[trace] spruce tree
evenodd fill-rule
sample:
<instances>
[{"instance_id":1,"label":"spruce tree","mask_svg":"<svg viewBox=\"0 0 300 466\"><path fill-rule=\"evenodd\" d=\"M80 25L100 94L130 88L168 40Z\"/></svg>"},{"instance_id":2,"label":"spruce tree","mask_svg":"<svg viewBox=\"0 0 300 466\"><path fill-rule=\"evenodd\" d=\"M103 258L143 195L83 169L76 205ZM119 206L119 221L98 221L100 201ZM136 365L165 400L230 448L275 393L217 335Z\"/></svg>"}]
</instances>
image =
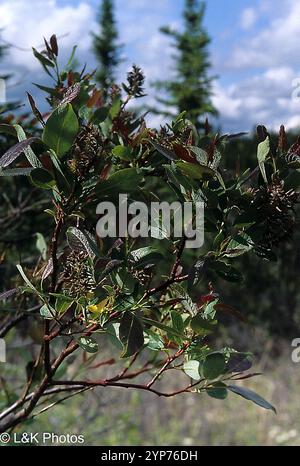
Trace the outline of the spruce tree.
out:
<instances>
[{"instance_id":1,"label":"spruce tree","mask_svg":"<svg viewBox=\"0 0 300 466\"><path fill-rule=\"evenodd\" d=\"M2 31L0 29L0 60L1 62L4 57L8 47L4 44L3 43L1 39L1 33ZM0 115L11 108L11 104L9 105L6 103L0 101ZM3 85L2 80L6 80L11 76L7 75L4 75L0 74L0 81L1 79L0 86L2 86ZM0 91L1 93L1 88Z\"/></svg>"},{"instance_id":2,"label":"spruce tree","mask_svg":"<svg viewBox=\"0 0 300 466\"><path fill-rule=\"evenodd\" d=\"M171 80L163 81L158 81L153 84L159 90L165 91L166 97L160 97L156 100L165 107L161 113L167 116L173 116L171 109L173 106L176 110L181 112L187 109L187 117L199 128L202 126L207 114L217 115L217 112L212 103L211 98L212 93L211 89L211 85L214 78L209 77L208 73L210 66L208 48L210 43L210 39L203 26L203 22L205 11L205 2L194 0L185 0L185 6L183 14L184 25L182 33L168 27L162 27L161 32L170 37L173 41L173 46L176 51L173 57L175 65L174 75Z\"/></svg>"},{"instance_id":3,"label":"spruce tree","mask_svg":"<svg viewBox=\"0 0 300 466\"><path fill-rule=\"evenodd\" d=\"M115 77L117 67L121 61L120 54L121 46L118 42L118 31L116 25L114 10L114 4L113 0L103 0L100 7L99 22L100 29L99 34L93 33L93 49L99 65L96 75L96 80L101 86L105 94L107 90L115 81L116 75Z\"/></svg>"}]
</instances>

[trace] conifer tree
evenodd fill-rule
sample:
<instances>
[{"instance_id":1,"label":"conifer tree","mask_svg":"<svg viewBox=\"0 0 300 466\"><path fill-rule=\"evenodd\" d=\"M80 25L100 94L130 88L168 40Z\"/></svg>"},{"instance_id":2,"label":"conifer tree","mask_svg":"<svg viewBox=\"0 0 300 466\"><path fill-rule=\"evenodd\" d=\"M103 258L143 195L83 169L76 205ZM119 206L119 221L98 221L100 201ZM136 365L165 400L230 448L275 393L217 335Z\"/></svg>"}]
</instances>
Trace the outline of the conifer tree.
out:
<instances>
[{"instance_id":1,"label":"conifer tree","mask_svg":"<svg viewBox=\"0 0 300 466\"><path fill-rule=\"evenodd\" d=\"M211 101L211 85L214 78L210 77L208 73L210 66L208 48L210 43L210 39L203 26L203 22L205 11L205 2L197 0L185 0L185 6L183 14L184 26L182 32L166 27L161 27L161 32L172 39L175 50L173 57L175 65L174 69L175 73L171 80L163 81L158 81L153 84L157 89L163 91L166 96L157 98L159 103L163 105L164 109L161 113L167 116L173 116L169 108L175 108L177 112L187 110L187 116L198 128L202 126L207 114L217 115L217 113Z\"/></svg>"},{"instance_id":2,"label":"conifer tree","mask_svg":"<svg viewBox=\"0 0 300 466\"><path fill-rule=\"evenodd\" d=\"M99 64L98 70L96 74L96 80L101 86L105 94L108 88L115 82L116 76L116 69L121 61L120 55L121 47L118 41L118 32L116 24L114 9L114 4L113 0L102 0L99 17L99 26L100 30L98 34L93 33L93 49L97 60Z\"/></svg>"}]
</instances>

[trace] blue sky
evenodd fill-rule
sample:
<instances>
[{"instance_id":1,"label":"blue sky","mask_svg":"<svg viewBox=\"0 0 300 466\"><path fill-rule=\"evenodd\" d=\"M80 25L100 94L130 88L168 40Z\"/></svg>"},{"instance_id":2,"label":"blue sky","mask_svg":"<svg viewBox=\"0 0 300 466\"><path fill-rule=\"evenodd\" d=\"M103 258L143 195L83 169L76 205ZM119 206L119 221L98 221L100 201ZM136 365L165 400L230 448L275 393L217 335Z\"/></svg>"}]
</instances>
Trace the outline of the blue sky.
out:
<instances>
[{"instance_id":1,"label":"blue sky","mask_svg":"<svg viewBox=\"0 0 300 466\"><path fill-rule=\"evenodd\" d=\"M300 0L208 0L205 21L205 26L212 39L210 48L212 68L211 73L219 76L214 85L214 102L220 113L220 124L224 131L251 130L255 124L263 123L274 130L283 122L288 128L300 127L300 100L292 97L293 86L300 75L300 56L298 42L300 34ZM101 0L26 0L0 0L0 26L3 30L3 38L14 45L5 61L1 65L0 74L7 72L15 73L7 94L24 100L25 90L29 90L37 98L38 92L31 83L44 81L43 74L29 51L19 50L41 45L43 35L48 37L55 32L58 36L69 33L60 40L61 58L65 60L74 43L78 44L78 60L87 63L88 69L95 68L95 62L91 49L91 38L89 31L97 29L95 14ZM148 83L155 79L168 77L172 69L171 50L168 39L158 32L159 26L167 24L180 28L184 0L115 0L117 19L120 29L120 41L125 44L123 52L125 60L119 70L119 77L121 81L133 62L137 63L144 69ZM148 86L148 101L152 103L155 99L154 90ZM151 124L159 124L161 120L152 118Z\"/></svg>"}]
</instances>

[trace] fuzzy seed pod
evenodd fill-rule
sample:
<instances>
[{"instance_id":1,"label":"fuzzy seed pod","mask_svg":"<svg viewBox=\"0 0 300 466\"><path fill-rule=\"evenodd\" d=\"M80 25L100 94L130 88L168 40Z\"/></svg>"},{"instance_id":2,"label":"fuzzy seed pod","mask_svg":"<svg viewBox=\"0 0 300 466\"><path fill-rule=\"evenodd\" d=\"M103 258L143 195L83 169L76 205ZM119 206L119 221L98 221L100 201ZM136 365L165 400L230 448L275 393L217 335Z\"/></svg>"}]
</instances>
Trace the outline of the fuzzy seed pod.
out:
<instances>
[{"instance_id":1,"label":"fuzzy seed pod","mask_svg":"<svg viewBox=\"0 0 300 466\"><path fill-rule=\"evenodd\" d=\"M94 291L95 287L95 281L93 271L88 259L88 255L84 252L71 251L66 260L60 279L63 283L63 289L68 292L70 296L78 298L78 297L85 296L89 293Z\"/></svg>"},{"instance_id":2,"label":"fuzzy seed pod","mask_svg":"<svg viewBox=\"0 0 300 466\"><path fill-rule=\"evenodd\" d=\"M99 153L102 143L100 134L97 128L91 125L85 127L81 130L77 136L73 146L72 153L72 159L68 163L70 170L81 180L85 178Z\"/></svg>"},{"instance_id":3,"label":"fuzzy seed pod","mask_svg":"<svg viewBox=\"0 0 300 466\"><path fill-rule=\"evenodd\" d=\"M296 222L295 223L294 209L299 197L298 193L293 190L285 191L283 181L275 178L269 186L260 188L254 192L254 205L262 212L265 219L265 232L262 240L262 244L264 247L271 248L278 245L292 236Z\"/></svg>"}]
</instances>

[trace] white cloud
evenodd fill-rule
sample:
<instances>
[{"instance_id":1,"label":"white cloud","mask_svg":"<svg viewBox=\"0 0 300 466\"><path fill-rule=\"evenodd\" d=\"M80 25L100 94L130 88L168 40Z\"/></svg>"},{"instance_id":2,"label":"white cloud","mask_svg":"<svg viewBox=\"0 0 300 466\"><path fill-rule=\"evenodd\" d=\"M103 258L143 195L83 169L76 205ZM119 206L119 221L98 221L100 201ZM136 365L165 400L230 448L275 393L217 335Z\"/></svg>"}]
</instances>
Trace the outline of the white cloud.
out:
<instances>
[{"instance_id":1,"label":"white cloud","mask_svg":"<svg viewBox=\"0 0 300 466\"><path fill-rule=\"evenodd\" d=\"M251 8L246 8L246 9L242 11L240 22L241 27L246 30L250 29L255 23L257 18L257 14L255 9Z\"/></svg>"},{"instance_id":2,"label":"white cloud","mask_svg":"<svg viewBox=\"0 0 300 466\"><path fill-rule=\"evenodd\" d=\"M281 124L285 125L287 129L296 128L300 122L300 105L299 101L292 99L292 93L291 82L296 73L290 68L285 67L281 68L273 68L268 70L263 73L241 81L228 87L217 85L215 89L214 103L220 111L222 117L223 129L227 131L251 130L256 124L264 124L270 129L278 130Z\"/></svg>"},{"instance_id":3,"label":"white cloud","mask_svg":"<svg viewBox=\"0 0 300 466\"><path fill-rule=\"evenodd\" d=\"M243 39L237 34L241 32L237 27L236 38L236 45L225 51L222 47L214 51L211 62L220 64L211 72L226 78L227 85L215 84L213 102L220 112L220 121L224 130L229 131L249 130L256 124L263 123L270 127L278 127L282 122L289 128L299 126L300 102L291 98L293 79L299 76L298 61L299 50L297 39L300 35L300 0L265 0L259 6L258 11L248 7L241 12L240 25L244 30ZM78 44L77 58L80 64L86 62L88 71L97 66L91 50L91 38L90 31L97 29L95 10L99 4L98 0L83 0L67 4L57 0L0 0L0 29L4 27L3 36L5 40L29 51L24 51L14 47L5 61L1 63L3 72L14 72L16 82L22 80L22 85L8 89L8 93L16 98L24 100L25 90L31 91L30 82L45 82L45 75L39 64L30 51L32 45L36 47L42 43L43 36L48 37L55 32L59 36L70 33L59 41L61 62L64 62L73 45ZM128 0L124 9L124 0L116 0L117 21L120 27L120 41L126 45L123 52L126 58L119 71L119 80L123 80L133 61L143 68L147 81L148 103L155 103L156 91L148 85L155 79L168 79L172 71L171 51L169 38L158 32L161 25L170 23L169 19L175 0L162 0L157 7L147 0ZM174 14L170 25L176 28L180 26L174 19ZM151 123L157 123L163 121L156 116ZM222 62L216 60L217 55L222 55ZM35 90L35 98L40 94Z\"/></svg>"},{"instance_id":4,"label":"white cloud","mask_svg":"<svg viewBox=\"0 0 300 466\"><path fill-rule=\"evenodd\" d=\"M262 17L267 21L266 27L252 35L248 36L240 43L234 49L230 65L239 68L247 67L252 68L281 66L287 62L295 64L299 61L299 53L298 38L300 34L300 4L299 0L288 0L281 2L278 0L274 0L272 11L261 12Z\"/></svg>"},{"instance_id":5,"label":"white cloud","mask_svg":"<svg viewBox=\"0 0 300 466\"><path fill-rule=\"evenodd\" d=\"M33 71L39 68L38 62L33 58L31 53L18 48L31 50L32 46L38 47L43 41L43 37L49 38L54 32L57 36L63 36L61 43L63 50L63 54L75 44L78 44L79 53L88 51L90 44L90 38L87 29L87 25L92 28L93 22L93 9L86 3L81 3L76 6L67 5L65 6L59 6L58 0L31 0L29 3L22 0L5 0L1 2L0 9L1 26L3 29L3 37L6 41L15 45L10 51L9 60L11 65L22 66L28 70Z\"/></svg>"}]
</instances>

